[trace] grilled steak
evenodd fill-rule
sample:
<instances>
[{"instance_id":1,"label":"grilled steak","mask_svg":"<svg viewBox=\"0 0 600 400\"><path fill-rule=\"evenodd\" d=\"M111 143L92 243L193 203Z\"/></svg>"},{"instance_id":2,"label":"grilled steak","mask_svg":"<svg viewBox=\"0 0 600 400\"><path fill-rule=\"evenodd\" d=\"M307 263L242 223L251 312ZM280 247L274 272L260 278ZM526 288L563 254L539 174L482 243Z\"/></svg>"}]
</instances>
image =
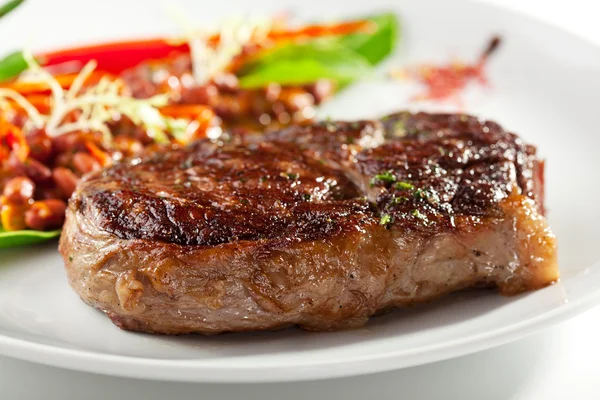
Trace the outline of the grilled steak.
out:
<instances>
[{"instance_id":1,"label":"grilled steak","mask_svg":"<svg viewBox=\"0 0 600 400\"><path fill-rule=\"evenodd\" d=\"M543 216L543 163L536 158L535 149L494 123L468 116L401 112L378 121L330 122L291 128L261 136L236 137L218 142L200 141L191 146L117 164L88 176L81 182L71 200L60 245L70 283L85 302L105 312L121 329L172 334L262 330L296 325L310 330L332 330L361 326L376 312L435 299L448 293L472 287L496 287L505 295L547 286L558 278L555 239Z\"/></svg>"}]
</instances>

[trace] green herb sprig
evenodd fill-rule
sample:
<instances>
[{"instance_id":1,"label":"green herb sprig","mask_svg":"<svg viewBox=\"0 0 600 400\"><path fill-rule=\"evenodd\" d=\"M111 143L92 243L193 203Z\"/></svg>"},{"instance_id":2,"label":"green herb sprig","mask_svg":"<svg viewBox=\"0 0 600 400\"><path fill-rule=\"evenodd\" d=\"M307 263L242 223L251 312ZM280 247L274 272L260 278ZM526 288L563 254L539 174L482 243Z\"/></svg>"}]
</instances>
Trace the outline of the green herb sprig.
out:
<instances>
[{"instance_id":1,"label":"green herb sprig","mask_svg":"<svg viewBox=\"0 0 600 400\"><path fill-rule=\"evenodd\" d=\"M0 6L0 18L4 17L5 16L14 10L24 2L24 0L13 0L1 5Z\"/></svg>"},{"instance_id":2,"label":"green herb sprig","mask_svg":"<svg viewBox=\"0 0 600 400\"><path fill-rule=\"evenodd\" d=\"M271 83L278 83L284 85L294 85L311 83L321 79L329 79L337 82L339 86L343 86L361 78L367 78L372 75L373 67L380 62L392 52L396 45L399 33L399 24L397 16L391 12L366 18L375 24L376 28L373 32L353 34L334 38L320 38L298 43L290 43L281 45L267 52L244 67L240 73L240 85L244 88L254 88L263 87Z\"/></svg>"},{"instance_id":3,"label":"green herb sprig","mask_svg":"<svg viewBox=\"0 0 600 400\"><path fill-rule=\"evenodd\" d=\"M382 225L387 225L391 223L392 221L392 217L388 214L384 214L382 215L381 215L379 224Z\"/></svg>"},{"instance_id":4,"label":"green herb sprig","mask_svg":"<svg viewBox=\"0 0 600 400\"><path fill-rule=\"evenodd\" d=\"M393 171L389 170L391 171L386 171L378 174L373 177L370 182L371 186L375 186L378 182L391 183L395 182L397 179L395 175L394 176Z\"/></svg>"}]
</instances>

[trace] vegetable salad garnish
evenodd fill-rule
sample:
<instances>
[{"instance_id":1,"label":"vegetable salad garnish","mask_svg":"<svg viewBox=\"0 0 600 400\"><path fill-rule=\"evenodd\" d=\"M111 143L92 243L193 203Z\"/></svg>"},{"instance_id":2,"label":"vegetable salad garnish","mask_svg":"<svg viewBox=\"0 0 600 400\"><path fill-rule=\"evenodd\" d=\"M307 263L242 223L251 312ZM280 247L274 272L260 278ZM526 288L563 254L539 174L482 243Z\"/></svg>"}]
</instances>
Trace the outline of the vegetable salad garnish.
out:
<instances>
[{"instance_id":1,"label":"vegetable salad garnish","mask_svg":"<svg viewBox=\"0 0 600 400\"><path fill-rule=\"evenodd\" d=\"M175 146L183 146L201 138L217 139L223 130L250 131L310 121L315 114L315 107L341 88L359 79L368 78L376 65L394 49L398 34L397 18L391 14L337 23L292 27L282 18L246 20L232 18L216 32L205 32L187 28L184 37L111 43L47 53L33 53L28 50L14 52L0 60L0 248L48 240L60 233L68 200L81 176L114 162ZM0 17L7 8L0 6ZM10 7L14 8L18 2L11 2Z\"/></svg>"}]
</instances>

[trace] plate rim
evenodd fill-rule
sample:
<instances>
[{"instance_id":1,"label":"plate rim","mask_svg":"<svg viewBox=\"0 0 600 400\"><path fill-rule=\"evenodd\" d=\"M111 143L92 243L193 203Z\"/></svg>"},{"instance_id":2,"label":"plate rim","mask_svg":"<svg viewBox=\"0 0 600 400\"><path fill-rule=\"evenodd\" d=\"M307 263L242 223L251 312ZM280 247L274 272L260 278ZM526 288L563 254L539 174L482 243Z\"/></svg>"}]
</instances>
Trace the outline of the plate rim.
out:
<instances>
[{"instance_id":1,"label":"plate rim","mask_svg":"<svg viewBox=\"0 0 600 400\"><path fill-rule=\"evenodd\" d=\"M566 302L557 307L527 319L481 333L477 333L439 344L430 344L407 350L361 356L341 361L332 360L299 364L281 363L256 367L224 365L211 365L212 361L185 359L163 359L128 356L55 346L17 338L0 333L0 355L35 363L78 371L131 378L186 382L219 383L257 383L320 380L354 376L400 369L449 359L500 346L528 336L584 313L600 304L600 291L592 291L574 301ZM455 0L471 6L478 6L501 12L513 18L519 18L526 22L557 31L587 45L593 52L600 53L600 45L581 34L559 24L541 19L533 15L496 3L484 2L477 0ZM592 269L600 269L600 263L595 263L571 278L587 273ZM471 343L466 349L465 343Z\"/></svg>"},{"instance_id":2,"label":"plate rim","mask_svg":"<svg viewBox=\"0 0 600 400\"><path fill-rule=\"evenodd\" d=\"M210 361L186 359L180 360L133 357L75 349L71 349L0 335L0 354L31 362L74 370L122 377L186 382L219 383L257 383L317 380L355 376L399 369L445 360L500 346L531 335L588 311L600 303L600 291L594 291L574 301L564 302L559 306L546 312L510 325L477 334L473 334L441 344L425 345L414 349L363 356L341 362L336 360L298 364L288 364L282 363L257 367L248 366L214 365ZM587 275L588 268L576 275ZM469 347L463 347L469 342Z\"/></svg>"}]
</instances>

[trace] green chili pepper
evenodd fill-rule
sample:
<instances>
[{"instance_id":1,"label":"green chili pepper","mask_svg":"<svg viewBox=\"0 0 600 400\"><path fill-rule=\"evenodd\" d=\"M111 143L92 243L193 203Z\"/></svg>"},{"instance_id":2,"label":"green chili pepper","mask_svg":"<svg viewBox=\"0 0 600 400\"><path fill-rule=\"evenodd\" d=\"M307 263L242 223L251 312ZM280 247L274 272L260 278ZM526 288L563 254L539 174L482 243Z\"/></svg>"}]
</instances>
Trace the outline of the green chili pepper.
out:
<instances>
[{"instance_id":1,"label":"green chili pepper","mask_svg":"<svg viewBox=\"0 0 600 400\"><path fill-rule=\"evenodd\" d=\"M9 231L3 230L0 226L0 248L6 248L27 245L44 242L60 236L61 230L47 231L24 230L14 231Z\"/></svg>"}]
</instances>

